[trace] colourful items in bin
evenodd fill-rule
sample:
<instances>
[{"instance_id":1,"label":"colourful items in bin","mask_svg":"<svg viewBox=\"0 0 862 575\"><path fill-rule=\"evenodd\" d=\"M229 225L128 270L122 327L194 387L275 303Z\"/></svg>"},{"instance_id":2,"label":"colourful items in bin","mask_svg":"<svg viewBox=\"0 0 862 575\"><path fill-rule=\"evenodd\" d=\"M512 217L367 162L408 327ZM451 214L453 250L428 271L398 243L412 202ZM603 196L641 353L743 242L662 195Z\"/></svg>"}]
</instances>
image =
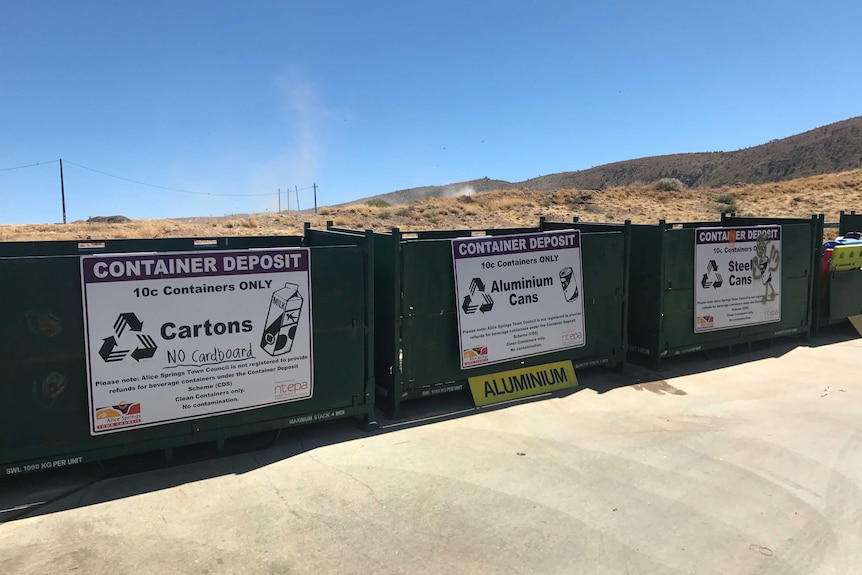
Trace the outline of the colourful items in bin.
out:
<instances>
[{"instance_id":1,"label":"colourful items in bin","mask_svg":"<svg viewBox=\"0 0 862 575\"><path fill-rule=\"evenodd\" d=\"M836 246L832 249L831 260L828 270L846 270L862 268L862 242L853 244Z\"/></svg>"},{"instance_id":2,"label":"colourful items in bin","mask_svg":"<svg viewBox=\"0 0 862 575\"><path fill-rule=\"evenodd\" d=\"M825 287L826 279L830 270L840 270L853 269L862 267L862 233L858 232L848 232L845 236L839 237L834 240L827 241L823 245L823 251L821 261L821 288Z\"/></svg>"},{"instance_id":3,"label":"colourful items in bin","mask_svg":"<svg viewBox=\"0 0 862 575\"><path fill-rule=\"evenodd\" d=\"M848 232L843 236L839 237L834 240L824 242L823 247L824 249L829 248L833 248L837 246L847 245L862 244L862 232Z\"/></svg>"}]
</instances>

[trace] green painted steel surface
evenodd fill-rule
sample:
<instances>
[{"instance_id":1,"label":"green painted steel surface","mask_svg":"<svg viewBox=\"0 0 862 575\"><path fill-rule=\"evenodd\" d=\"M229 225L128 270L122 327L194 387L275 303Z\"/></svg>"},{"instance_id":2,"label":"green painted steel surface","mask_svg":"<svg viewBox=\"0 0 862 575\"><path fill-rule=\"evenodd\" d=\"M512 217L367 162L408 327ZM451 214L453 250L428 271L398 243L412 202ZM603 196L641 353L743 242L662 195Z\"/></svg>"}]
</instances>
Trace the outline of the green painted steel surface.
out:
<instances>
[{"instance_id":1,"label":"green painted steel surface","mask_svg":"<svg viewBox=\"0 0 862 575\"><path fill-rule=\"evenodd\" d=\"M375 234L376 361L378 390L394 411L398 411L401 401L465 388L467 376L480 375L523 366L570 359L578 367L593 365L617 366L625 357L626 306L629 238L627 226L607 227L601 230L570 223L550 223L542 221L540 227L507 229L438 231L403 233L396 229L389 233ZM581 229L583 262L585 309L586 347L461 371L451 248L451 238L472 236L476 231L488 235L507 235L527 233L552 229ZM330 226L330 232L348 231Z\"/></svg>"},{"instance_id":2,"label":"green painted steel surface","mask_svg":"<svg viewBox=\"0 0 862 575\"><path fill-rule=\"evenodd\" d=\"M850 316L862 314L862 269L830 272L828 278L828 314L826 318L830 323L842 321Z\"/></svg>"},{"instance_id":3,"label":"green painted steel surface","mask_svg":"<svg viewBox=\"0 0 862 575\"><path fill-rule=\"evenodd\" d=\"M811 304L815 295L815 263L822 234L822 216L809 219L751 218L725 217L722 222L648 225L633 225L630 289L628 348L634 354L647 357L652 364L659 364L664 357L769 339L782 335L809 334L812 322ZM702 333L694 333L694 289L695 229L702 227L736 227L772 224L782 225L782 305L780 322Z\"/></svg>"},{"instance_id":4,"label":"green painted steel surface","mask_svg":"<svg viewBox=\"0 0 862 575\"><path fill-rule=\"evenodd\" d=\"M862 313L862 283L860 283L860 274L862 270L828 271L823 282L818 282L819 291L818 293L815 319L817 328L823 327L846 320L850 316ZM839 228L839 235L843 236L850 232L862 232L862 214L841 211L840 215Z\"/></svg>"},{"instance_id":5,"label":"green painted steel surface","mask_svg":"<svg viewBox=\"0 0 862 575\"><path fill-rule=\"evenodd\" d=\"M220 238L212 240L123 240L89 243L89 248L74 242L60 242L0 244L0 393L0 475L11 474L53 465L95 460L208 441L222 441L227 437L340 416L363 417L369 425L373 420L374 393L367 341L373 332L373 322L366 316L372 283L366 258L369 246L364 237L346 237L339 247L316 247L312 237L305 244L311 246L313 307L314 395L307 400L93 437L89 435L87 387L79 255L86 252L141 252L299 246L304 242L300 237L272 238Z\"/></svg>"},{"instance_id":6,"label":"green painted steel surface","mask_svg":"<svg viewBox=\"0 0 862 575\"><path fill-rule=\"evenodd\" d=\"M538 227L477 230L441 230L405 232L395 229L388 233L375 233L375 289L376 351L375 365L378 392L397 413L402 401L463 389L468 377L531 365L571 359L576 367L595 365L616 366L625 359L629 242L629 227L625 225L596 226L592 224L547 222L542 219ZM564 229L581 229L584 282L586 341L585 347L461 371L452 258L451 239L479 234L498 236ZM335 227L330 223L326 225L331 233L362 233L356 230Z\"/></svg>"},{"instance_id":7,"label":"green painted steel surface","mask_svg":"<svg viewBox=\"0 0 862 575\"><path fill-rule=\"evenodd\" d=\"M862 232L862 213L856 213L855 211L847 212L842 211L840 214L839 229L839 235L842 236L849 232Z\"/></svg>"}]
</instances>

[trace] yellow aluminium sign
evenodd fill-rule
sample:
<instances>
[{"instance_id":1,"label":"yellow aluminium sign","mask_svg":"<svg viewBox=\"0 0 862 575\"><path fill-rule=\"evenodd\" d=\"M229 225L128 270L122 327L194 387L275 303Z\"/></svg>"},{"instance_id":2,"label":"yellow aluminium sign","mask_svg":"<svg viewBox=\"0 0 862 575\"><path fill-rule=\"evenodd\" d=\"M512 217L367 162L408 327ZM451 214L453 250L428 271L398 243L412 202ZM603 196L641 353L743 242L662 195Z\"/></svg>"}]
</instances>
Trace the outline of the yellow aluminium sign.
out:
<instances>
[{"instance_id":1,"label":"yellow aluminium sign","mask_svg":"<svg viewBox=\"0 0 862 575\"><path fill-rule=\"evenodd\" d=\"M571 360L488 374L483 376L470 377L468 380L475 404L479 406L546 393L562 389L578 386L577 378Z\"/></svg>"}]
</instances>

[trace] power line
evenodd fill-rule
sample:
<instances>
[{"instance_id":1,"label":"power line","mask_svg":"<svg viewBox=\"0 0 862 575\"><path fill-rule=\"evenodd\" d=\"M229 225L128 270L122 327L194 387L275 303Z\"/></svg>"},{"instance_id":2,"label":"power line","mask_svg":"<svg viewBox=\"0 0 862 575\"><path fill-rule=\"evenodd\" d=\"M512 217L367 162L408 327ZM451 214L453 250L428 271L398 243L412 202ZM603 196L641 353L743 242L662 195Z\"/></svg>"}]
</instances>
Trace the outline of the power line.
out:
<instances>
[{"instance_id":1,"label":"power line","mask_svg":"<svg viewBox=\"0 0 862 575\"><path fill-rule=\"evenodd\" d=\"M0 171L8 171L26 168L55 163L59 161L59 159L55 160L52 160L44 162L39 162L31 164L19 166L4 168L0 168Z\"/></svg>"},{"instance_id":2,"label":"power line","mask_svg":"<svg viewBox=\"0 0 862 575\"><path fill-rule=\"evenodd\" d=\"M66 163L98 174L135 184L162 190L195 195L222 197L266 197L280 195L280 192L272 193L246 194L228 194L209 192L204 192L181 189L167 186L162 186L120 176L80 164L67 159ZM39 162L31 164L4 168L0 168L0 172L22 169L61 162L59 159L43 162ZM316 189L316 184L302 188L295 188L295 192Z\"/></svg>"},{"instance_id":3,"label":"power line","mask_svg":"<svg viewBox=\"0 0 862 575\"><path fill-rule=\"evenodd\" d=\"M275 193L247 194L225 194L206 192L192 191L165 186L157 185L119 176L106 172L92 168L67 160L66 163L89 171L117 179L145 186L164 190L196 195L227 197L252 197L275 196Z\"/></svg>"}]
</instances>

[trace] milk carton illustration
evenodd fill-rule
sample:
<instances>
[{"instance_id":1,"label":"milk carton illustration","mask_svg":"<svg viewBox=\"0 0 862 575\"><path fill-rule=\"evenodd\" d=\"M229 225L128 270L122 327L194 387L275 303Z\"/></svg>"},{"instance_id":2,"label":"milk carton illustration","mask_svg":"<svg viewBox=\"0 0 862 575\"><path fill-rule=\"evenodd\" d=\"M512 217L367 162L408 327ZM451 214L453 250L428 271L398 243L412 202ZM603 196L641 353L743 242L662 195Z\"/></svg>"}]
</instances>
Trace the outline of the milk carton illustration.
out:
<instances>
[{"instance_id":1,"label":"milk carton illustration","mask_svg":"<svg viewBox=\"0 0 862 575\"><path fill-rule=\"evenodd\" d=\"M273 292L264 330L261 341L261 348L271 356L283 355L291 351L303 305L303 298L299 293L297 284L285 283L285 287Z\"/></svg>"}]
</instances>

